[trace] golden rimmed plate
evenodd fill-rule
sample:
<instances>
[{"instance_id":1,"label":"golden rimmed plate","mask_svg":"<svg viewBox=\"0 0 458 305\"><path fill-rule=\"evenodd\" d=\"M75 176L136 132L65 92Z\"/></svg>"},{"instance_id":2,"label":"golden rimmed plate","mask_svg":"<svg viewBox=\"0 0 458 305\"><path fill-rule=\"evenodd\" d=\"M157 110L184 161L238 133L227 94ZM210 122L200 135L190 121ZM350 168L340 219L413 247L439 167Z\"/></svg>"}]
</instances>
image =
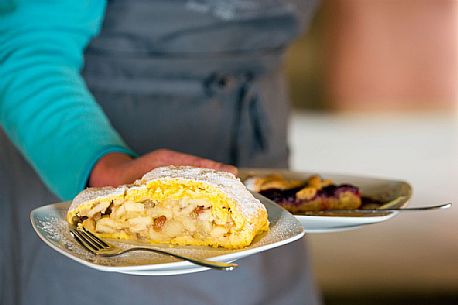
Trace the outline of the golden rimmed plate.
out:
<instances>
[{"instance_id":1,"label":"golden rimmed plate","mask_svg":"<svg viewBox=\"0 0 458 305\"><path fill-rule=\"evenodd\" d=\"M208 268L198 266L186 261L181 261L166 255L144 252L131 252L115 257L99 257L82 248L71 235L65 218L70 202L65 202L42 206L32 211L30 216L33 227L40 238L50 247L73 260L97 270L142 275L175 275L208 270ZM285 210L269 200L256 193L252 194L261 201L267 209L270 223L269 231L257 236L250 246L241 249L231 250L221 248L186 246L188 247L178 246L156 245L154 247L167 249L167 251L194 257L227 262L235 261L244 257L258 253L293 242L304 235L304 230L299 221ZM127 243L114 240L109 241L122 247Z\"/></svg>"},{"instance_id":2,"label":"golden rimmed plate","mask_svg":"<svg viewBox=\"0 0 458 305\"><path fill-rule=\"evenodd\" d=\"M406 181L351 175L308 172L296 172L283 169L251 169L247 168L239 170L239 176L242 181L250 177L262 177L267 175L276 174L281 175L287 179L298 180L305 180L312 175L318 174L325 179L331 179L337 184L351 184L358 187L363 195L377 200L383 203L379 208L381 213L372 214L346 215L338 214L294 215L300 222L304 228L306 233L323 233L356 229L366 225L378 223L385 221L395 216L399 212L384 212L383 209L405 207L411 197L412 189Z\"/></svg>"}]
</instances>

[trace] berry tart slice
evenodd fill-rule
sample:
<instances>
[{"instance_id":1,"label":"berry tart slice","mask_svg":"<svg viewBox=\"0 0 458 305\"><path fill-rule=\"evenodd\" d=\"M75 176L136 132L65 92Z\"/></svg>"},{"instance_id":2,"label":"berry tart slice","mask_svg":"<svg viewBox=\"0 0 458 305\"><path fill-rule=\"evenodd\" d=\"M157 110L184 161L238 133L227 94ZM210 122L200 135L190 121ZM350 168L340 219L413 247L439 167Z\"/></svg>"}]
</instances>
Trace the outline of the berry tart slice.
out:
<instances>
[{"instance_id":1,"label":"berry tart slice","mask_svg":"<svg viewBox=\"0 0 458 305\"><path fill-rule=\"evenodd\" d=\"M286 179L280 175L270 175L263 177L251 177L244 181L249 190L255 191L277 203L292 213L298 214L309 211L328 210L357 209L361 207L362 201L360 192L358 187L348 184L335 185L330 179L323 179L317 175L310 176L307 180L290 180Z\"/></svg>"}]
</instances>

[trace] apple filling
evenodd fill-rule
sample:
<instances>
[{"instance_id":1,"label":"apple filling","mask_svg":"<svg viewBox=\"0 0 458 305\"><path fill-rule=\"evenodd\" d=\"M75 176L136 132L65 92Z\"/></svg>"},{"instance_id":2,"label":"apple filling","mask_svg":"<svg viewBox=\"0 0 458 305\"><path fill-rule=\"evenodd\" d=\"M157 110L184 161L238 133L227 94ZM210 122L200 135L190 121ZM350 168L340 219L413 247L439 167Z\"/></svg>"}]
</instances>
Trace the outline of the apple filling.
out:
<instances>
[{"instance_id":1,"label":"apple filling","mask_svg":"<svg viewBox=\"0 0 458 305\"><path fill-rule=\"evenodd\" d=\"M215 240L229 236L233 231L235 226L228 205L223 206L216 211L206 200L189 198L166 198L162 200L147 199L135 201L117 200L101 202L89 210L79 212L77 216L82 225L89 230L101 236L126 239L145 240L155 243L166 243L178 239L182 241Z\"/></svg>"}]
</instances>

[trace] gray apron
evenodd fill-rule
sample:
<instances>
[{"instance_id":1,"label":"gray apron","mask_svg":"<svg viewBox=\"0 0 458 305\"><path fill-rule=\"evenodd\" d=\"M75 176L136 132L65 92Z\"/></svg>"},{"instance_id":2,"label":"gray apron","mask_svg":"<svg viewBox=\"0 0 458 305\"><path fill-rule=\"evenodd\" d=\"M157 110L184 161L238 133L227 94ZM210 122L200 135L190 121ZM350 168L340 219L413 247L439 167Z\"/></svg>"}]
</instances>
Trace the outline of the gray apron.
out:
<instances>
[{"instance_id":1,"label":"gray apron","mask_svg":"<svg viewBox=\"0 0 458 305\"><path fill-rule=\"evenodd\" d=\"M109 1L101 35L93 41L85 53L86 66L83 73L89 88L127 144L139 154L159 148L168 148L241 166L266 167L288 167L287 129L288 101L280 67L284 47L299 33L311 10L310 3L304 0L301 6L273 1L164 1ZM70 260L52 250L37 238L29 222L29 211L43 204L59 201L45 187L31 168L2 132L0 133L0 150L0 304L220 304L318 304L319 299L314 288L304 240L240 260L240 268L232 272L210 271L186 275L161 277L131 276L96 271Z\"/></svg>"}]
</instances>

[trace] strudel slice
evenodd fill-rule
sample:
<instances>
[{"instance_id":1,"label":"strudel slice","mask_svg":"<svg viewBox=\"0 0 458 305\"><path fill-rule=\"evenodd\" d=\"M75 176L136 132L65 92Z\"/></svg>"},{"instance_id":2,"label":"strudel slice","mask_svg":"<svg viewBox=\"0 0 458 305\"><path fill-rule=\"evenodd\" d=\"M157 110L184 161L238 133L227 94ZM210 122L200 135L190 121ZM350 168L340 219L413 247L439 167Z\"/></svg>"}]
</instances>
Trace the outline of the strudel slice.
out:
<instances>
[{"instance_id":1,"label":"strudel slice","mask_svg":"<svg viewBox=\"0 0 458 305\"><path fill-rule=\"evenodd\" d=\"M169 167L155 168L133 184L119 187L90 188L83 191L73 200L67 215L67 222L82 226L100 237L143 241L149 243L161 243L181 245L200 245L230 248L239 248L248 246L256 235L269 229L266 209L245 187L233 174L206 169L189 167Z\"/></svg>"}]
</instances>

